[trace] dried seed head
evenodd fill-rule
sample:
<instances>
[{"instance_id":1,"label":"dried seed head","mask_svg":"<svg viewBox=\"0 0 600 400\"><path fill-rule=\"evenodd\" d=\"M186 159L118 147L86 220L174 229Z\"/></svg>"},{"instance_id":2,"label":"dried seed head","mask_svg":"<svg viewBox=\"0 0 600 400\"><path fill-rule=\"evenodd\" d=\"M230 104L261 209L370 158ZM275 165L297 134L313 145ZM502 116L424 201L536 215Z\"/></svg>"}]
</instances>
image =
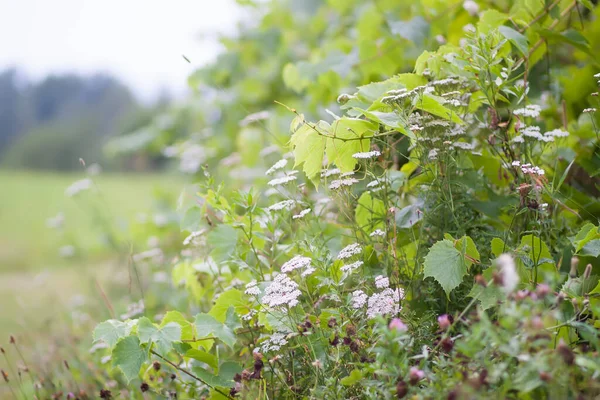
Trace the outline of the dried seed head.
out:
<instances>
[{"instance_id":1,"label":"dried seed head","mask_svg":"<svg viewBox=\"0 0 600 400\"><path fill-rule=\"evenodd\" d=\"M149 390L149 386L146 382L142 382L142 384L140 386L140 390L143 392L147 392Z\"/></svg>"},{"instance_id":2,"label":"dried seed head","mask_svg":"<svg viewBox=\"0 0 600 400\"><path fill-rule=\"evenodd\" d=\"M404 380L400 379L397 384L396 389L396 395L397 399L401 399L405 397L408 393L409 389L408 385Z\"/></svg>"},{"instance_id":3,"label":"dried seed head","mask_svg":"<svg viewBox=\"0 0 600 400\"><path fill-rule=\"evenodd\" d=\"M8 383L9 381L8 375L4 370L0 370L1 373L3 377L5 382Z\"/></svg>"},{"instance_id":4,"label":"dried seed head","mask_svg":"<svg viewBox=\"0 0 600 400\"><path fill-rule=\"evenodd\" d=\"M10 343L12 344L16 344L16 341L13 335L10 335Z\"/></svg>"},{"instance_id":5,"label":"dried seed head","mask_svg":"<svg viewBox=\"0 0 600 400\"><path fill-rule=\"evenodd\" d=\"M70 370L69 364L68 364L67 360L63 360L63 362L67 370Z\"/></svg>"},{"instance_id":6,"label":"dried seed head","mask_svg":"<svg viewBox=\"0 0 600 400\"><path fill-rule=\"evenodd\" d=\"M348 336L354 336L356 333L356 329L354 325L348 325L346 328L346 332Z\"/></svg>"},{"instance_id":7,"label":"dried seed head","mask_svg":"<svg viewBox=\"0 0 600 400\"><path fill-rule=\"evenodd\" d=\"M161 365L160 362L156 361L154 361L152 365L154 370L157 371L159 371L161 369Z\"/></svg>"},{"instance_id":8,"label":"dried seed head","mask_svg":"<svg viewBox=\"0 0 600 400\"><path fill-rule=\"evenodd\" d=\"M105 399L110 399L112 398L112 394L110 390L106 389L102 389L101 391L100 389L100 398Z\"/></svg>"},{"instance_id":9,"label":"dried seed head","mask_svg":"<svg viewBox=\"0 0 600 400\"><path fill-rule=\"evenodd\" d=\"M484 277L480 274L479 274L475 276L475 282L481 286L486 287L487 285L487 283Z\"/></svg>"},{"instance_id":10,"label":"dried seed head","mask_svg":"<svg viewBox=\"0 0 600 400\"><path fill-rule=\"evenodd\" d=\"M336 318L332 317L328 320L328 327L331 328L335 328L333 327L337 326L337 322Z\"/></svg>"},{"instance_id":11,"label":"dried seed head","mask_svg":"<svg viewBox=\"0 0 600 400\"><path fill-rule=\"evenodd\" d=\"M562 358L564 362L568 365L573 365L575 358L575 356L572 350L565 344L563 339L561 338L560 342L556 348L556 350Z\"/></svg>"}]
</instances>

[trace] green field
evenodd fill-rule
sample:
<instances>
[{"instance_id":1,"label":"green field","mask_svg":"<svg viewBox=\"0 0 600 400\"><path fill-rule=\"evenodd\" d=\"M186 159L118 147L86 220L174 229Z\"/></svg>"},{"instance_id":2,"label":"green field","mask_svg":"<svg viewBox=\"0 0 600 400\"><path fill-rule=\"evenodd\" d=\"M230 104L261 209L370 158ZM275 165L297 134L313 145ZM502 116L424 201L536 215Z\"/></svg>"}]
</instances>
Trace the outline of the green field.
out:
<instances>
[{"instance_id":1,"label":"green field","mask_svg":"<svg viewBox=\"0 0 600 400\"><path fill-rule=\"evenodd\" d=\"M51 316L61 313L62 305L70 302L80 294L99 294L94 292L96 279L100 280L122 267L107 243L107 230L122 244L132 241L130 225L140 213L150 212L157 209L156 194L163 194L165 199L173 202L183 186L183 179L171 175L113 174L103 174L93 178L95 187L74 197L67 197L64 190L73 182L82 179L83 175L28 172L0 171L0 339L9 333L40 330ZM64 227L60 229L49 228L46 224L47 219L60 213L64 213ZM59 248L66 245L74 246L76 251L74 257L66 258L59 256Z\"/></svg>"}]
</instances>

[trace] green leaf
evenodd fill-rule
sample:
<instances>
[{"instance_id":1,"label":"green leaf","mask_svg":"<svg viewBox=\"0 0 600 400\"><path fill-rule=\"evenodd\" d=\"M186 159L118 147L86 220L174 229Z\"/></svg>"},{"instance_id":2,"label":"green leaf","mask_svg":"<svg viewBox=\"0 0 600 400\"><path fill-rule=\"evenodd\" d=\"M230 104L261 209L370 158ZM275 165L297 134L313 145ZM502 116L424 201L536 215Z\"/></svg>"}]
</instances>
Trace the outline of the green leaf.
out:
<instances>
[{"instance_id":1,"label":"green leaf","mask_svg":"<svg viewBox=\"0 0 600 400\"><path fill-rule=\"evenodd\" d=\"M469 257L465 257L465 262L469 268L474 262L473 260L479 263L480 259L480 255L472 238L468 236L464 236L459 239L456 243L455 247L464 255Z\"/></svg>"},{"instance_id":2,"label":"green leaf","mask_svg":"<svg viewBox=\"0 0 600 400\"><path fill-rule=\"evenodd\" d=\"M452 290L461 284L464 276L467 272L467 266L464 258L460 252L455 248L452 241L445 239L436 243L430 248L429 252L425 258L424 267L424 277L432 277L440 284L448 296Z\"/></svg>"},{"instance_id":3,"label":"green leaf","mask_svg":"<svg viewBox=\"0 0 600 400\"><path fill-rule=\"evenodd\" d=\"M197 315L195 321L195 325L198 338L203 338L213 336L217 338L230 347L233 347L236 341L236 338L234 333L229 327L215 319L212 315L202 313Z\"/></svg>"},{"instance_id":4,"label":"green leaf","mask_svg":"<svg viewBox=\"0 0 600 400\"><path fill-rule=\"evenodd\" d=\"M451 121L460 124L464 123L455 112L447 108L442 105L433 97L425 93L424 95L417 97L413 100L413 104L416 108L430 113L434 115Z\"/></svg>"},{"instance_id":5,"label":"green leaf","mask_svg":"<svg viewBox=\"0 0 600 400\"><path fill-rule=\"evenodd\" d=\"M395 111L390 112L370 111L354 108L361 113L367 118L372 121L374 121L390 128L395 129L411 138L414 138L414 134L409 130L407 130L404 122L401 116Z\"/></svg>"},{"instance_id":6,"label":"green leaf","mask_svg":"<svg viewBox=\"0 0 600 400\"><path fill-rule=\"evenodd\" d=\"M219 373L216 375L207 371L203 368L197 367L192 368L195 374L199 377L209 385L213 387L224 387L228 388L234 385L233 379L236 374L241 373L242 367L238 364L234 362L224 362L219 368Z\"/></svg>"},{"instance_id":7,"label":"green leaf","mask_svg":"<svg viewBox=\"0 0 600 400\"><path fill-rule=\"evenodd\" d=\"M186 319L179 311L168 311L164 316L159 327L163 327L168 324L173 322L179 324L181 328L181 340L190 340L194 338L194 328L193 324Z\"/></svg>"},{"instance_id":8,"label":"green leaf","mask_svg":"<svg viewBox=\"0 0 600 400\"><path fill-rule=\"evenodd\" d=\"M185 353L185 357L192 358L199 361L203 362L214 369L218 369L218 358L214 355L204 351L196 349L190 349Z\"/></svg>"},{"instance_id":9,"label":"green leaf","mask_svg":"<svg viewBox=\"0 0 600 400\"><path fill-rule=\"evenodd\" d=\"M598 257L600 254L600 239L590 241L583 246L581 254L586 255L588 255L594 257Z\"/></svg>"},{"instance_id":10,"label":"green leaf","mask_svg":"<svg viewBox=\"0 0 600 400\"><path fill-rule=\"evenodd\" d=\"M500 286L492 284L484 287L476 283L473 286L468 296L472 298L477 298L483 311L495 306L506 297ZM491 282L494 268L488 268L481 272L486 282Z\"/></svg>"},{"instance_id":11,"label":"green leaf","mask_svg":"<svg viewBox=\"0 0 600 400\"><path fill-rule=\"evenodd\" d=\"M318 187L320 173L322 168L323 158L325 147L326 139L323 135L328 135L329 129L329 125L322 120L317 126L311 127L307 122L300 126L293 134L290 141L295 159L295 167L302 165L302 168L307 177Z\"/></svg>"},{"instance_id":12,"label":"green leaf","mask_svg":"<svg viewBox=\"0 0 600 400\"><path fill-rule=\"evenodd\" d=\"M357 160L351 156L357 153L370 151L370 138L378 129L379 125L371 121L353 118L342 118L337 120L332 124L330 136L326 142L326 152L329 163L333 163L343 172L350 172L354 170Z\"/></svg>"},{"instance_id":13,"label":"green leaf","mask_svg":"<svg viewBox=\"0 0 600 400\"><path fill-rule=\"evenodd\" d=\"M499 238L496 237L491 240L491 248L492 252L495 257L499 257L505 250L505 244L503 240Z\"/></svg>"},{"instance_id":14,"label":"green leaf","mask_svg":"<svg viewBox=\"0 0 600 400\"><path fill-rule=\"evenodd\" d=\"M243 293L236 289L231 289L220 294L211 310L208 313L220 322L225 322L228 310L230 307L234 307L239 314L245 314L248 310L248 305L244 298Z\"/></svg>"},{"instance_id":15,"label":"green leaf","mask_svg":"<svg viewBox=\"0 0 600 400\"><path fill-rule=\"evenodd\" d=\"M361 380L363 376L361 371L359 369L355 369L351 371L350 375L349 375L345 377L340 380L340 383L345 386L351 386L357 383Z\"/></svg>"},{"instance_id":16,"label":"green leaf","mask_svg":"<svg viewBox=\"0 0 600 400\"><path fill-rule=\"evenodd\" d=\"M118 341L120 339L130 334L131 328L129 324L116 320L107 320L97 325L93 333L94 342L100 341L104 341L108 346L112 348Z\"/></svg>"},{"instance_id":17,"label":"green leaf","mask_svg":"<svg viewBox=\"0 0 600 400\"><path fill-rule=\"evenodd\" d=\"M378 228L383 228L385 225L386 210L385 205L381 200L373 197L369 191L364 191L358 201L355 211L355 218L359 227L369 233Z\"/></svg>"},{"instance_id":18,"label":"green leaf","mask_svg":"<svg viewBox=\"0 0 600 400\"><path fill-rule=\"evenodd\" d=\"M571 29L558 33L548 29L542 29L537 32L542 36L551 42L557 42L566 43L571 45L583 51L588 54L593 55L591 51L590 45L586 38L579 32L575 30Z\"/></svg>"},{"instance_id":19,"label":"green leaf","mask_svg":"<svg viewBox=\"0 0 600 400\"><path fill-rule=\"evenodd\" d=\"M523 55L527 56L529 50L527 38L523 35L515 30L509 27L505 26L500 26L499 29L500 33L507 39L516 46Z\"/></svg>"},{"instance_id":20,"label":"green leaf","mask_svg":"<svg viewBox=\"0 0 600 400\"><path fill-rule=\"evenodd\" d=\"M139 338L136 336L128 336L119 341L112 352L112 366L120 368L128 382L138 377L141 368L143 364L147 359L147 352L141 347Z\"/></svg>"},{"instance_id":21,"label":"green leaf","mask_svg":"<svg viewBox=\"0 0 600 400\"><path fill-rule=\"evenodd\" d=\"M418 211L423 207L423 200L419 200L413 204L404 207L395 213L395 222L397 227L402 228L409 228L415 225L422 219L423 213Z\"/></svg>"},{"instance_id":22,"label":"green leaf","mask_svg":"<svg viewBox=\"0 0 600 400\"><path fill-rule=\"evenodd\" d=\"M236 329L242 328L242 324L234 307L230 306L227 311L226 315L225 324L228 327L235 333Z\"/></svg>"},{"instance_id":23,"label":"green leaf","mask_svg":"<svg viewBox=\"0 0 600 400\"><path fill-rule=\"evenodd\" d=\"M238 231L230 225L224 224L220 224L209 232L207 239L208 244L212 250L211 255L215 261L220 262L226 261L234 253L238 239Z\"/></svg>"},{"instance_id":24,"label":"green leaf","mask_svg":"<svg viewBox=\"0 0 600 400\"><path fill-rule=\"evenodd\" d=\"M138 327L138 333L141 343L155 343L157 349L161 355L166 355L172 348L174 342L178 342L181 340L182 330L181 326L175 322L170 322L161 327L156 327L148 318L144 317L139 320Z\"/></svg>"},{"instance_id":25,"label":"green leaf","mask_svg":"<svg viewBox=\"0 0 600 400\"><path fill-rule=\"evenodd\" d=\"M479 33L483 34L487 34L491 31L497 29L502 25L508 20L508 15L505 14L493 9L482 12L480 16L480 20L477 25Z\"/></svg>"}]
</instances>

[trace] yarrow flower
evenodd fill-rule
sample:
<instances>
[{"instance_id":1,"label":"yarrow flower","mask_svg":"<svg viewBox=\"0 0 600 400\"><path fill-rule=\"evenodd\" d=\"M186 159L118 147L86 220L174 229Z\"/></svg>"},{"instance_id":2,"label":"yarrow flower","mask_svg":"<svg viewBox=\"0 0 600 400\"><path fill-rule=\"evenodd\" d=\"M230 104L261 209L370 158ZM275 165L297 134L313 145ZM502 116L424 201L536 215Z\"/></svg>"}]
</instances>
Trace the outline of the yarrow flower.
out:
<instances>
[{"instance_id":1,"label":"yarrow flower","mask_svg":"<svg viewBox=\"0 0 600 400\"><path fill-rule=\"evenodd\" d=\"M304 268L310 266L311 260L309 257L305 257L303 256L297 255L282 265L281 270L282 272L287 273L297 269Z\"/></svg>"},{"instance_id":2,"label":"yarrow flower","mask_svg":"<svg viewBox=\"0 0 600 400\"><path fill-rule=\"evenodd\" d=\"M367 159L376 158L380 156L381 156L381 152L377 151L371 151L369 152L361 152L353 154L352 157L356 159Z\"/></svg>"},{"instance_id":3,"label":"yarrow flower","mask_svg":"<svg viewBox=\"0 0 600 400\"><path fill-rule=\"evenodd\" d=\"M544 136L559 137L568 137L570 132L559 129L555 129L544 133Z\"/></svg>"},{"instance_id":4,"label":"yarrow flower","mask_svg":"<svg viewBox=\"0 0 600 400\"><path fill-rule=\"evenodd\" d=\"M285 306L292 307L296 306L299 302L297 299L302 294L298 288L298 284L292 280L285 274L278 274L271 284L265 289L265 294L262 300L267 307L276 308Z\"/></svg>"},{"instance_id":5,"label":"yarrow flower","mask_svg":"<svg viewBox=\"0 0 600 400\"><path fill-rule=\"evenodd\" d=\"M256 280L252 280L252 281L248 283L245 287L246 287L245 294L252 296L257 296L261 294L261 290L260 289L257 285L257 281Z\"/></svg>"},{"instance_id":6,"label":"yarrow flower","mask_svg":"<svg viewBox=\"0 0 600 400\"><path fill-rule=\"evenodd\" d=\"M368 296L361 290L357 290L352 293L352 308L357 309L364 307L367 302L368 298Z\"/></svg>"},{"instance_id":7,"label":"yarrow flower","mask_svg":"<svg viewBox=\"0 0 600 400\"><path fill-rule=\"evenodd\" d=\"M339 168L332 168L334 169L326 170L322 171L321 176L322 177L328 177L334 175L339 175L341 172Z\"/></svg>"},{"instance_id":8,"label":"yarrow flower","mask_svg":"<svg viewBox=\"0 0 600 400\"><path fill-rule=\"evenodd\" d=\"M380 186L382 182L378 180L374 180L370 182L365 186L368 188L374 188Z\"/></svg>"},{"instance_id":9,"label":"yarrow flower","mask_svg":"<svg viewBox=\"0 0 600 400\"><path fill-rule=\"evenodd\" d=\"M371 233L370 234L369 236L371 237L384 236L385 236L385 232L384 231L380 229L377 229Z\"/></svg>"},{"instance_id":10,"label":"yarrow flower","mask_svg":"<svg viewBox=\"0 0 600 400\"><path fill-rule=\"evenodd\" d=\"M273 179L267 183L269 184L267 185L273 186L277 186L289 183L290 182L294 181L298 178L297 177L293 175L289 175L285 176Z\"/></svg>"},{"instance_id":11,"label":"yarrow flower","mask_svg":"<svg viewBox=\"0 0 600 400\"><path fill-rule=\"evenodd\" d=\"M526 164L521 165L521 171L525 174L532 174L541 176L545 175L545 170L536 166L533 166L529 163L528 163Z\"/></svg>"},{"instance_id":12,"label":"yarrow flower","mask_svg":"<svg viewBox=\"0 0 600 400\"><path fill-rule=\"evenodd\" d=\"M338 254L337 259L341 260L343 259L347 259L359 254L362 252L362 248L358 243L354 243L347 246L341 250Z\"/></svg>"},{"instance_id":13,"label":"yarrow flower","mask_svg":"<svg viewBox=\"0 0 600 400\"><path fill-rule=\"evenodd\" d=\"M288 161L287 159L282 159L278 161L266 171L266 175L270 175L279 170L284 168L287 165Z\"/></svg>"},{"instance_id":14,"label":"yarrow flower","mask_svg":"<svg viewBox=\"0 0 600 400\"><path fill-rule=\"evenodd\" d=\"M311 210L310 208L302 210L299 214L297 214L292 216L293 219L298 219L302 218L311 212Z\"/></svg>"},{"instance_id":15,"label":"yarrow flower","mask_svg":"<svg viewBox=\"0 0 600 400\"><path fill-rule=\"evenodd\" d=\"M344 186L351 186L359 182L357 179L353 178L347 178L345 179L335 180L331 182L330 186L329 184L329 189L335 190L340 188Z\"/></svg>"},{"instance_id":16,"label":"yarrow flower","mask_svg":"<svg viewBox=\"0 0 600 400\"><path fill-rule=\"evenodd\" d=\"M264 353L275 351L280 351L281 347L286 345L288 342L286 338L286 334L279 332L275 332L265 341L264 341L260 347L260 351ZM258 348L254 350L258 352Z\"/></svg>"},{"instance_id":17,"label":"yarrow flower","mask_svg":"<svg viewBox=\"0 0 600 400\"><path fill-rule=\"evenodd\" d=\"M522 135L517 135L516 137L511 140L515 143L524 143L524 139Z\"/></svg>"},{"instance_id":18,"label":"yarrow flower","mask_svg":"<svg viewBox=\"0 0 600 400\"><path fill-rule=\"evenodd\" d=\"M292 207L296 202L293 200L286 200L279 202L272 205L267 208L268 211L278 211L283 209Z\"/></svg>"},{"instance_id":19,"label":"yarrow flower","mask_svg":"<svg viewBox=\"0 0 600 400\"><path fill-rule=\"evenodd\" d=\"M536 118L540 115L541 111L541 107L538 105L527 105L526 107L514 110L513 114L521 116Z\"/></svg>"},{"instance_id":20,"label":"yarrow flower","mask_svg":"<svg viewBox=\"0 0 600 400\"><path fill-rule=\"evenodd\" d=\"M389 278L381 275L380 275L375 278L375 286L381 289L390 287L389 286Z\"/></svg>"},{"instance_id":21,"label":"yarrow flower","mask_svg":"<svg viewBox=\"0 0 600 400\"><path fill-rule=\"evenodd\" d=\"M434 148L435 149L431 149L428 154L428 158L431 160L436 160L438 155L438 149Z\"/></svg>"},{"instance_id":22,"label":"yarrow flower","mask_svg":"<svg viewBox=\"0 0 600 400\"><path fill-rule=\"evenodd\" d=\"M365 263L362 261L356 261L356 262L342 266L340 269L343 272L353 271L363 265Z\"/></svg>"},{"instance_id":23,"label":"yarrow flower","mask_svg":"<svg viewBox=\"0 0 600 400\"><path fill-rule=\"evenodd\" d=\"M316 269L310 266L306 268L301 274L302 277L305 277L310 275L316 271Z\"/></svg>"},{"instance_id":24,"label":"yarrow flower","mask_svg":"<svg viewBox=\"0 0 600 400\"><path fill-rule=\"evenodd\" d=\"M598 110L595 108L587 108L582 111L584 113L594 113Z\"/></svg>"},{"instance_id":25,"label":"yarrow flower","mask_svg":"<svg viewBox=\"0 0 600 400\"><path fill-rule=\"evenodd\" d=\"M399 303L400 299L404 298L404 292L402 289L398 288L394 290L388 287L381 292L374 294L368 298L367 317L370 319L378 317L376 316L389 315L395 315L400 311L400 307Z\"/></svg>"},{"instance_id":26,"label":"yarrow flower","mask_svg":"<svg viewBox=\"0 0 600 400\"><path fill-rule=\"evenodd\" d=\"M472 144L464 142L454 142L451 147L458 148L465 150L471 150L475 148L476 147Z\"/></svg>"}]
</instances>

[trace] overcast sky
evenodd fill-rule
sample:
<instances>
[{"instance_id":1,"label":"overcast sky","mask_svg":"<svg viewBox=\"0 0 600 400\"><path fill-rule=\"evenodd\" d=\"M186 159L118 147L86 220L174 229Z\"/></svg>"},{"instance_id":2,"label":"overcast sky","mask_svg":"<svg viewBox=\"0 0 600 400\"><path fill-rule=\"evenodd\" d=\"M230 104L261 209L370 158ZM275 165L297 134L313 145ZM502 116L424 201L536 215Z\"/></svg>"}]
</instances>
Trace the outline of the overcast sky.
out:
<instances>
[{"instance_id":1,"label":"overcast sky","mask_svg":"<svg viewBox=\"0 0 600 400\"><path fill-rule=\"evenodd\" d=\"M233 32L241 13L232 0L0 0L0 69L11 66L21 67L29 77L37 79L53 72L72 71L86 73L105 71L113 73L133 88L137 94L147 100L153 98L163 86L173 93L182 94L186 89L186 78L193 69L214 57L219 48L214 41L200 39L202 35L218 32ZM192 65L186 62L181 55L190 59Z\"/></svg>"}]
</instances>

